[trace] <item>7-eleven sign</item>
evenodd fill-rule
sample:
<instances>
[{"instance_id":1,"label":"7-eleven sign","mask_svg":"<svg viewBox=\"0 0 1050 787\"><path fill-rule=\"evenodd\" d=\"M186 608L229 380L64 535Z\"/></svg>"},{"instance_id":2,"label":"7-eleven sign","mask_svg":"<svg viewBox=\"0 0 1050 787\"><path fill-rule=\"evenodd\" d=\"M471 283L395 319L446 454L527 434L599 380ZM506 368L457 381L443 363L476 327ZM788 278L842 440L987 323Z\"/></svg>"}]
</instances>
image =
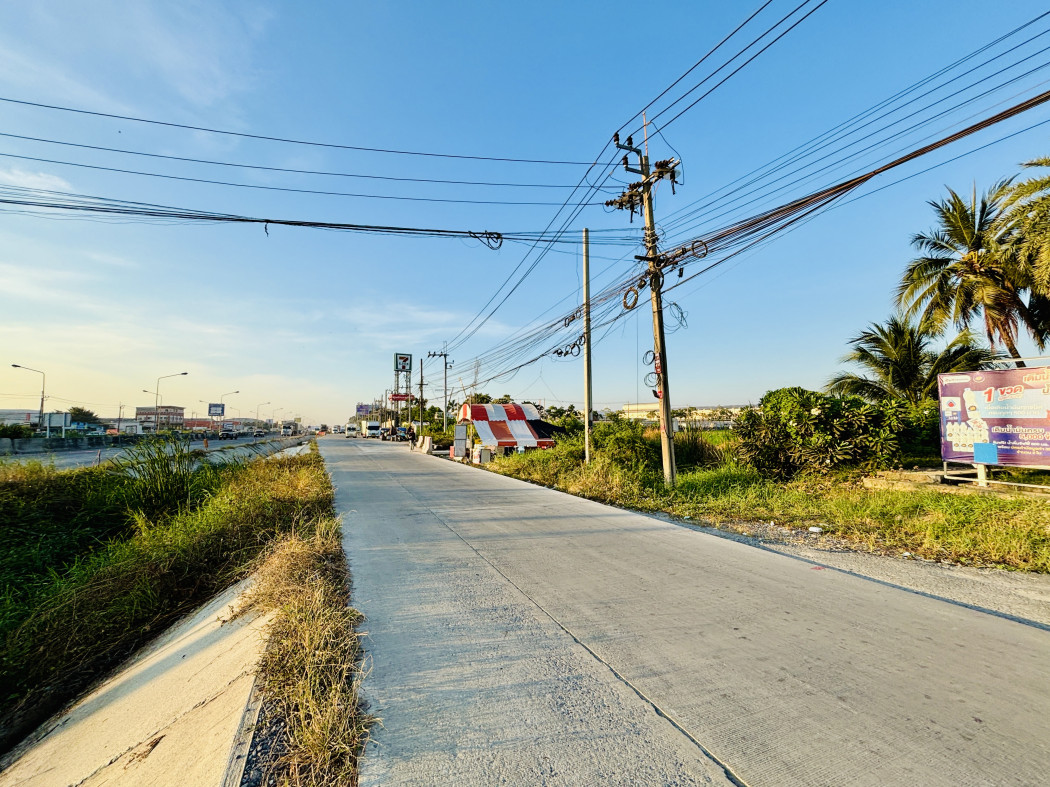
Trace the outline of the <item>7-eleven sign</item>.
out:
<instances>
[{"instance_id":1,"label":"7-eleven sign","mask_svg":"<svg viewBox=\"0 0 1050 787\"><path fill-rule=\"evenodd\" d=\"M395 372L411 372L412 368L412 355L410 354L395 353L394 359L395 361Z\"/></svg>"}]
</instances>

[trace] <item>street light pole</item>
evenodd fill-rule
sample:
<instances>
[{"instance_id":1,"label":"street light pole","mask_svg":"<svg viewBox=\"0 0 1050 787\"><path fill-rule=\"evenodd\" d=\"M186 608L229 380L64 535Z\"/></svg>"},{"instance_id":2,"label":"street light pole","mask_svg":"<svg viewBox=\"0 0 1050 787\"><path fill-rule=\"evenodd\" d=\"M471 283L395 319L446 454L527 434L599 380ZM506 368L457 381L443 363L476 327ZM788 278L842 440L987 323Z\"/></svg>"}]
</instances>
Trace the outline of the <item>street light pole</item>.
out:
<instances>
[{"instance_id":1,"label":"street light pole","mask_svg":"<svg viewBox=\"0 0 1050 787\"><path fill-rule=\"evenodd\" d=\"M188 372L181 372L168 375L164 375L157 378L155 393L155 426L154 435L156 436L159 432L160 421L159 404L160 399L159 388L160 380L176 376L184 376L188 374Z\"/></svg>"},{"instance_id":2,"label":"street light pole","mask_svg":"<svg viewBox=\"0 0 1050 787\"><path fill-rule=\"evenodd\" d=\"M12 368L18 368L42 374L42 383L38 427L39 428L45 428L47 437L49 437L49 423L44 427L44 411L46 380L46 376L44 372L39 370L26 367L16 364L12 364Z\"/></svg>"},{"instance_id":3,"label":"street light pole","mask_svg":"<svg viewBox=\"0 0 1050 787\"><path fill-rule=\"evenodd\" d=\"M259 415L259 411L262 406L271 404L271 402L265 402L257 405L256 410L256 426L258 426L260 420Z\"/></svg>"}]
</instances>

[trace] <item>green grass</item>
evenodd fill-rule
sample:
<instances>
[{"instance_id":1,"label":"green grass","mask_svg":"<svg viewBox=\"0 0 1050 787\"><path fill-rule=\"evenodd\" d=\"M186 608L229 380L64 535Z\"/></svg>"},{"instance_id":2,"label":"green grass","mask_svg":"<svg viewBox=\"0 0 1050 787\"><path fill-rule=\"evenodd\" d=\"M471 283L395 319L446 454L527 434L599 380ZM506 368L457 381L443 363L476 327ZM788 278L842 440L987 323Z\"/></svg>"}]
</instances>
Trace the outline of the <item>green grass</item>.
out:
<instances>
[{"instance_id":1,"label":"green grass","mask_svg":"<svg viewBox=\"0 0 1050 787\"><path fill-rule=\"evenodd\" d=\"M313 454L256 460L241 471L229 470L218 488L198 491L202 498L193 506L192 491L176 509L153 517L135 513L130 535L109 541L50 574L20 611L20 621L0 638L0 673L3 677L3 693L0 697L0 752L98 675L161 631L177 617L245 575L253 560L276 538L292 532L308 537L319 519L331 512L332 492L320 456Z\"/></svg>"},{"instance_id":2,"label":"green grass","mask_svg":"<svg viewBox=\"0 0 1050 787\"><path fill-rule=\"evenodd\" d=\"M847 472L783 482L766 479L753 469L737 465L726 455L719 466L683 470L673 491L665 488L659 467L647 454L633 460L599 449L590 466L583 465L577 448L572 441L549 451L535 451L498 459L488 466L493 470L599 501L646 511L657 511L746 530L746 522L773 521L782 526L800 528L818 524L828 533L854 544L857 549L884 552L906 551L931 559L1044 573L1050 572L1050 509L1045 500L1013 495L958 495L936 489L917 491L864 488L859 472Z\"/></svg>"},{"instance_id":3,"label":"green grass","mask_svg":"<svg viewBox=\"0 0 1050 787\"><path fill-rule=\"evenodd\" d=\"M104 467L59 471L38 461L0 465L0 640L18 623L32 606L32 599L69 570L112 542L125 539L135 533L137 520L160 518L197 507L226 480L242 469L243 463L219 462L188 450L181 441L149 440L129 448L120 462Z\"/></svg>"}]
</instances>

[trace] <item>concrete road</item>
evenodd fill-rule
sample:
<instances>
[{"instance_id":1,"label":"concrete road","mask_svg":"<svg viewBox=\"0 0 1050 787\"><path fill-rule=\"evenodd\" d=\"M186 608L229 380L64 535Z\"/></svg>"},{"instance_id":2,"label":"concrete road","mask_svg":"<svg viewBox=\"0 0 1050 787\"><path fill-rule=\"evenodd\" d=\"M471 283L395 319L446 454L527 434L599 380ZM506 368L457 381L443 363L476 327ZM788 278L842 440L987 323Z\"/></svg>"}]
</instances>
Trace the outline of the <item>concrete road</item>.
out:
<instances>
[{"instance_id":1,"label":"concrete road","mask_svg":"<svg viewBox=\"0 0 1050 787\"><path fill-rule=\"evenodd\" d=\"M681 784L734 782L754 787L804 785L1038 785L1050 782L1050 631L634 514L378 442L321 440L320 445L335 483L354 585L354 604L365 614L371 672L364 684L374 712L382 718L364 757L361 784Z\"/></svg>"}]
</instances>

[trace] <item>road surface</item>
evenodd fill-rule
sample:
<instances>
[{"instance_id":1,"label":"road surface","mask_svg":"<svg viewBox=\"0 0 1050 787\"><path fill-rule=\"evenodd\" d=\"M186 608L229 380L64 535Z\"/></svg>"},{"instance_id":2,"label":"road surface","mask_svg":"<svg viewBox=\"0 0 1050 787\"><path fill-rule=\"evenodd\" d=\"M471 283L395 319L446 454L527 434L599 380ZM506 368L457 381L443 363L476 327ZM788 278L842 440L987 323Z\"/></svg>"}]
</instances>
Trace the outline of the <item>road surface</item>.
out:
<instances>
[{"instance_id":1,"label":"road surface","mask_svg":"<svg viewBox=\"0 0 1050 787\"><path fill-rule=\"evenodd\" d=\"M323 440L319 443L336 487L357 607L365 614L370 673L364 683L371 711L382 718L363 757L361 784L742 784L754 787L833 785L1039 785L1050 780L1050 631L696 531L410 451L403 445L361 440Z\"/></svg>"}]
</instances>

